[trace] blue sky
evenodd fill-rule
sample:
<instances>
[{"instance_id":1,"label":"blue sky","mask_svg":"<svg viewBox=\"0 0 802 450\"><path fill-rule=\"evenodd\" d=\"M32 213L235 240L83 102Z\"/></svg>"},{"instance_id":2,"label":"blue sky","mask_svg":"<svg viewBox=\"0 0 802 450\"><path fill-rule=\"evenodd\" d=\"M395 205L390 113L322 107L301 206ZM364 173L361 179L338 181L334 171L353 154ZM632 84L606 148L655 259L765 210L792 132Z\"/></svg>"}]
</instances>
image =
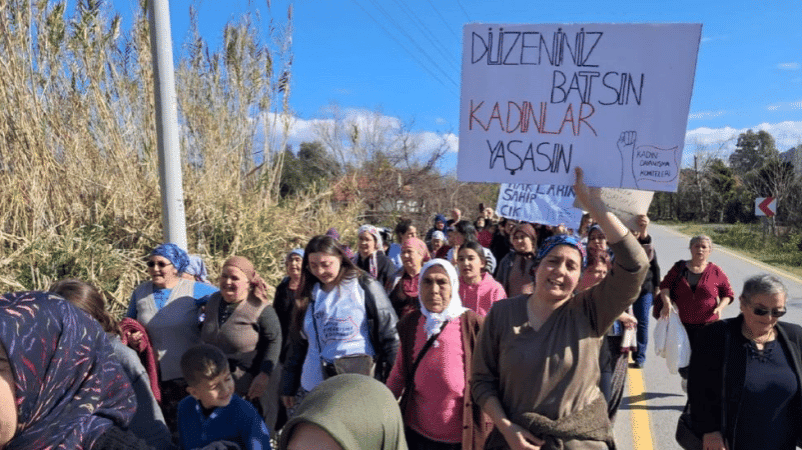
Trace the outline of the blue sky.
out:
<instances>
[{"instance_id":1,"label":"blue sky","mask_svg":"<svg viewBox=\"0 0 802 450\"><path fill-rule=\"evenodd\" d=\"M741 0L608 1L600 0L551 1L509 0L491 2L474 0L319 0L294 2L292 94L290 101L296 120L292 142L314 139L312 123L326 123L332 103L352 117L367 116L379 111L391 123L409 123L420 136L423 148L444 136L456 151L457 143L462 25L473 22L504 23L652 23L691 22L703 24L685 151L686 161L699 143L712 152L721 146L724 155L733 148L731 139L747 129L764 129L774 135L781 151L802 143L802 0L760 2ZM195 4L202 33L213 49L220 45L223 25L247 11L260 11L264 24L269 15L278 23L285 23L288 0L272 0L270 11L265 1L227 0L172 0L171 17L175 53L187 37L189 6ZM136 0L112 0L112 8L127 18L138 5ZM453 152L443 168L455 163L457 155Z\"/></svg>"}]
</instances>

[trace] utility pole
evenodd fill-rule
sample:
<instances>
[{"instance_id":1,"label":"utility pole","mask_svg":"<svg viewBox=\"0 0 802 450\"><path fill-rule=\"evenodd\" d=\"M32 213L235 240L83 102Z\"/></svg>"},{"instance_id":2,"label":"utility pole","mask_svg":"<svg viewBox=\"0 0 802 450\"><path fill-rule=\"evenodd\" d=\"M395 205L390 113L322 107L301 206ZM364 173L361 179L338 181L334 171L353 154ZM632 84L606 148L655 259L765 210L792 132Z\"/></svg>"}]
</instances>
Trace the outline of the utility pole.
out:
<instances>
[{"instance_id":1,"label":"utility pole","mask_svg":"<svg viewBox=\"0 0 802 450\"><path fill-rule=\"evenodd\" d=\"M173 59L169 6L169 0L148 0L151 46L154 69L156 123L158 146L160 183L162 202L162 217L164 237L165 242L171 242L186 250L187 246L185 216L183 197L181 156L177 122L177 111Z\"/></svg>"}]
</instances>

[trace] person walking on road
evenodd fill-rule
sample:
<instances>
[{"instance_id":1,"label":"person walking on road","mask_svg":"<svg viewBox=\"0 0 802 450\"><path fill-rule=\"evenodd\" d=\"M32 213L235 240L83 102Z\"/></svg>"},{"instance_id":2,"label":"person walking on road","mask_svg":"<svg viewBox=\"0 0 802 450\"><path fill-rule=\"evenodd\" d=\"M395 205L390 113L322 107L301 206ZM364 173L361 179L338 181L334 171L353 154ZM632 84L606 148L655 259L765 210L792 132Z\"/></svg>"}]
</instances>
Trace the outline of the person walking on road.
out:
<instances>
[{"instance_id":1,"label":"person walking on road","mask_svg":"<svg viewBox=\"0 0 802 450\"><path fill-rule=\"evenodd\" d=\"M668 317L671 303L676 305L680 319L688 334L692 353L698 348L696 336L705 325L720 319L723 309L733 302L734 295L728 277L720 267L709 261L713 246L711 238L705 235L697 235L690 240L691 259L677 261L660 283L661 308L654 313L662 317ZM678 370L685 381L688 376L688 367Z\"/></svg>"},{"instance_id":2,"label":"person walking on road","mask_svg":"<svg viewBox=\"0 0 802 450\"><path fill-rule=\"evenodd\" d=\"M646 361L646 355L648 343L649 317L655 295L659 292L660 270L652 237L648 232L649 218L645 215L638 215L637 220L637 228L631 231L637 237L638 241L643 247L650 262L650 269L643 283L639 297L633 305L633 313L637 321L636 339L637 343L636 349L632 354L634 368L643 368Z\"/></svg>"}]
</instances>

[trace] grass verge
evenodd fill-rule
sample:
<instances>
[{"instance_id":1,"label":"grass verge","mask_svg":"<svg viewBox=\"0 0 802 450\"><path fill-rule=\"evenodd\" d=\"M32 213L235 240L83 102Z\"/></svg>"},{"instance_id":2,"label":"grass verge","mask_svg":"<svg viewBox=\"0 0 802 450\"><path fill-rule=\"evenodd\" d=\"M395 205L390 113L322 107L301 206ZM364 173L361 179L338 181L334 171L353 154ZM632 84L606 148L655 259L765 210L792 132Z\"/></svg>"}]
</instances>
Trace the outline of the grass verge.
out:
<instances>
[{"instance_id":1,"label":"grass verge","mask_svg":"<svg viewBox=\"0 0 802 450\"><path fill-rule=\"evenodd\" d=\"M705 234L711 237L716 245L721 245L764 263L802 277L802 252L798 246L802 237L799 232L790 232L780 236L772 236L764 234L759 224L709 224L687 223L660 223L682 233L690 236Z\"/></svg>"}]
</instances>

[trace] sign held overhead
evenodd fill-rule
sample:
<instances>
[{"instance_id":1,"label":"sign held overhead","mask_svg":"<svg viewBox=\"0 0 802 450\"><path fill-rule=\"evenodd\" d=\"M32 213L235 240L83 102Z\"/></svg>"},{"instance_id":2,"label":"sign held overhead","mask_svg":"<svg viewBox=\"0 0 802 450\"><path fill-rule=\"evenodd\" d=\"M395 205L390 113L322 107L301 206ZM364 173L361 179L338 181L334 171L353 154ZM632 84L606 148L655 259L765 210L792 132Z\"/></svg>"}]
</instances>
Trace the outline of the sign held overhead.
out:
<instances>
[{"instance_id":1,"label":"sign held overhead","mask_svg":"<svg viewBox=\"0 0 802 450\"><path fill-rule=\"evenodd\" d=\"M464 26L459 148L457 175L463 181L561 185L573 184L573 167L583 167L587 185L645 190L676 191L702 24L469 24Z\"/></svg>"}]
</instances>

